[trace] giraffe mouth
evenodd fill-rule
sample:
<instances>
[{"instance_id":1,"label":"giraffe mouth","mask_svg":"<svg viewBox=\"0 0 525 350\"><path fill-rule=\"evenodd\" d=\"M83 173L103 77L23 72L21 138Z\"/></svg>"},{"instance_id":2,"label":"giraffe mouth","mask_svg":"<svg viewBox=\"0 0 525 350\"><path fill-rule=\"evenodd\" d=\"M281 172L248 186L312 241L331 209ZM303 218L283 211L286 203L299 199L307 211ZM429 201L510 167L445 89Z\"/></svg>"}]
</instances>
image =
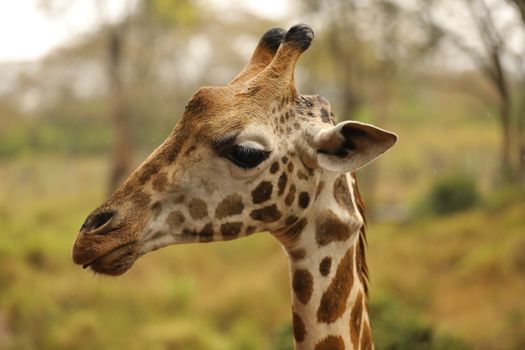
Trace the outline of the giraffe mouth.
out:
<instances>
[{"instance_id":1,"label":"giraffe mouth","mask_svg":"<svg viewBox=\"0 0 525 350\"><path fill-rule=\"evenodd\" d=\"M103 255L88 262L82 265L83 269L89 268L97 273L115 276L121 275L130 269L136 260L140 255L137 248L137 242L135 241L120 246Z\"/></svg>"}]
</instances>

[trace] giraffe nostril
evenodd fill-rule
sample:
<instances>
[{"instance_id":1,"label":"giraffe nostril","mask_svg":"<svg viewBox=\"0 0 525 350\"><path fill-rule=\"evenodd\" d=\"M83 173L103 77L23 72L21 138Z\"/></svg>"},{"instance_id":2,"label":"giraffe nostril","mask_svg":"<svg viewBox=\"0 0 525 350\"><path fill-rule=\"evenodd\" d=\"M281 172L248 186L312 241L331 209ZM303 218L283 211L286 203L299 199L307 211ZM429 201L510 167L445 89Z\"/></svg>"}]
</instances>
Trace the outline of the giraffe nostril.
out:
<instances>
[{"instance_id":1,"label":"giraffe nostril","mask_svg":"<svg viewBox=\"0 0 525 350\"><path fill-rule=\"evenodd\" d=\"M81 231L88 233L95 231L108 223L114 215L116 213L113 211L107 211L105 212L101 212L94 215L89 215L86 219L81 228Z\"/></svg>"}]
</instances>

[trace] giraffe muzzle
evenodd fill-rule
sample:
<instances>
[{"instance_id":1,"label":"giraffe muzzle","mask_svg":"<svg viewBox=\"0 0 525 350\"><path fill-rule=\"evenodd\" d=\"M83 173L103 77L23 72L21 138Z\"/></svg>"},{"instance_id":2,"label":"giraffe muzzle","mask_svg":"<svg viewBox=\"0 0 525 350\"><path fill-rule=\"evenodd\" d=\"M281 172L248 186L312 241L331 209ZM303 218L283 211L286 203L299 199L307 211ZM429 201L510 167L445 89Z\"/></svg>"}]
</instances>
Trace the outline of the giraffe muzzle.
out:
<instances>
[{"instance_id":1,"label":"giraffe muzzle","mask_svg":"<svg viewBox=\"0 0 525 350\"><path fill-rule=\"evenodd\" d=\"M116 248L108 253L101 256L89 262L82 265L83 269L89 268L98 273L115 276L121 275L130 269L139 256L136 242L132 242Z\"/></svg>"}]
</instances>

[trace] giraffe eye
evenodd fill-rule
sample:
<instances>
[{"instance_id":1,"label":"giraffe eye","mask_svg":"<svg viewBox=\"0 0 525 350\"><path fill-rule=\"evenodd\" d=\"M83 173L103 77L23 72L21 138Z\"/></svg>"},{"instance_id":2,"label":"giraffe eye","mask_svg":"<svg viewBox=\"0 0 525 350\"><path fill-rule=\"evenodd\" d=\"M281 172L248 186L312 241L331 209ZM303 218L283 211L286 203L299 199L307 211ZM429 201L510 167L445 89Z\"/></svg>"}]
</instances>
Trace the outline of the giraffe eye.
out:
<instances>
[{"instance_id":1,"label":"giraffe eye","mask_svg":"<svg viewBox=\"0 0 525 350\"><path fill-rule=\"evenodd\" d=\"M268 158L269 152L264 151L259 149L248 147L240 145L236 145L232 147L230 154L229 153L228 157L234 164L242 168L247 169L253 168L260 164L263 161Z\"/></svg>"}]
</instances>

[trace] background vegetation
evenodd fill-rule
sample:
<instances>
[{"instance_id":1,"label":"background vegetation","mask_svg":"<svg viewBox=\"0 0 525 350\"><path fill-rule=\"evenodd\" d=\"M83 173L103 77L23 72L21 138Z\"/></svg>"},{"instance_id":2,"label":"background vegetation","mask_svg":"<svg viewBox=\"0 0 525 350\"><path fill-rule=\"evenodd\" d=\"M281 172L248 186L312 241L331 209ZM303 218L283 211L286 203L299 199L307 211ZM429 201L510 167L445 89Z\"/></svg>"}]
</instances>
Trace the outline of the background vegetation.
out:
<instances>
[{"instance_id":1,"label":"background vegetation","mask_svg":"<svg viewBox=\"0 0 525 350\"><path fill-rule=\"evenodd\" d=\"M162 349L291 349L290 302L287 262L277 242L265 233L233 242L169 247L142 258L128 274L116 279L92 275L71 264L70 251L76 232L87 214L105 198L108 192L166 137L181 114L188 97L201 85L225 84L242 68L262 32L271 27L306 21L314 27L317 39L298 65L297 79L303 93L318 93L328 98L339 119L355 119L376 124L399 133L400 142L386 157L358 174L370 216L368 254L371 275L371 315L377 349L525 349L525 194L524 190L525 58L525 5L518 0L412 1L289 1L290 14L278 19L262 17L232 1L225 10L214 2L166 1L129 1L129 10L118 20L106 20L103 2L99 2L100 25L37 62L0 63L0 78L9 83L0 93L0 349L92 349L97 348ZM38 1L45 15L60 20L63 1Z\"/></svg>"}]
</instances>

